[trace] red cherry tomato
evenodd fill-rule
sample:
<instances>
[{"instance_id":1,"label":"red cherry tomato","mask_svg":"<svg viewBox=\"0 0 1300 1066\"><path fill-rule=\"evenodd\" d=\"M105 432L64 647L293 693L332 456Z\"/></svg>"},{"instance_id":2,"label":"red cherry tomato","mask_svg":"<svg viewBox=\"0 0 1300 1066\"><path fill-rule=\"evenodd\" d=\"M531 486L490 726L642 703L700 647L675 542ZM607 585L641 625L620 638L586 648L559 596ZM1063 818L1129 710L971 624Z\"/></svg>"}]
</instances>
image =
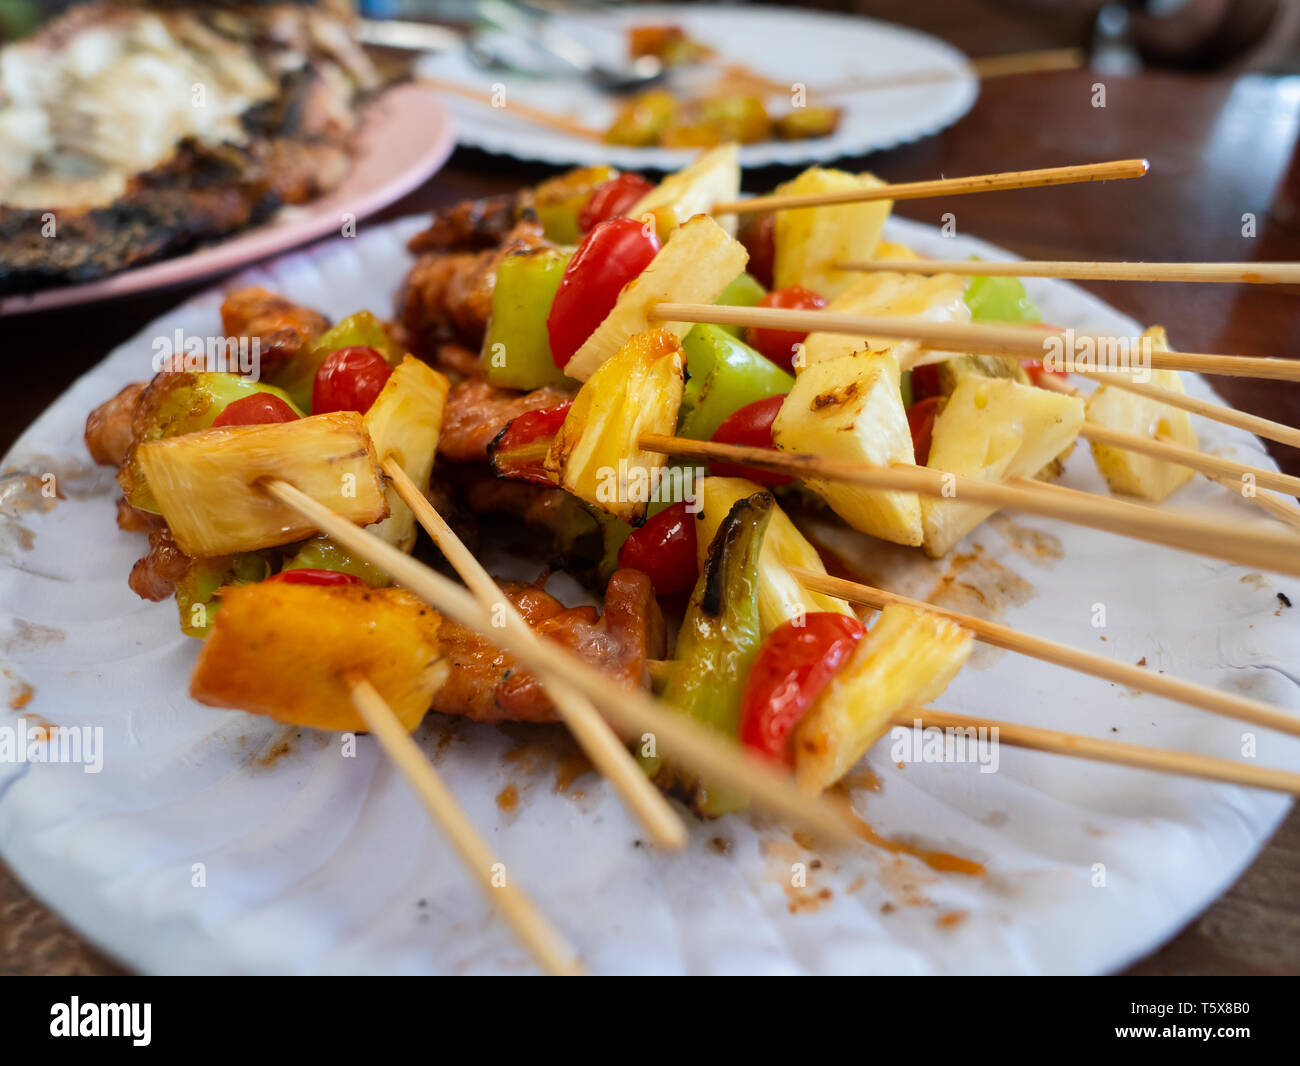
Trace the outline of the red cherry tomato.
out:
<instances>
[{"instance_id":1,"label":"red cherry tomato","mask_svg":"<svg viewBox=\"0 0 1300 1066\"><path fill-rule=\"evenodd\" d=\"M750 327L747 331L747 342L771 361L787 370L792 370L796 346L804 342L808 332L785 331ZM800 286L790 286L770 292L759 301L759 307L807 310L818 310L826 307L827 301L817 293Z\"/></svg>"},{"instance_id":2,"label":"red cherry tomato","mask_svg":"<svg viewBox=\"0 0 1300 1066\"><path fill-rule=\"evenodd\" d=\"M594 190L580 211L578 217L579 232L587 233L599 223L608 219L627 215L633 206L656 187L640 174L628 172L604 182Z\"/></svg>"},{"instance_id":3,"label":"red cherry tomato","mask_svg":"<svg viewBox=\"0 0 1300 1066\"><path fill-rule=\"evenodd\" d=\"M392 371L384 357L374 348L367 346L353 346L336 350L326 357L316 373L312 396L312 414L318 414L336 411L356 411L365 413L379 394Z\"/></svg>"},{"instance_id":4,"label":"red cherry tomato","mask_svg":"<svg viewBox=\"0 0 1300 1066\"><path fill-rule=\"evenodd\" d=\"M1063 381L1069 378L1069 372L1062 370L1048 370L1040 359L1024 358L1020 361L1032 384L1039 387L1046 387L1043 380L1048 377L1053 377Z\"/></svg>"},{"instance_id":5,"label":"red cherry tomato","mask_svg":"<svg viewBox=\"0 0 1300 1066\"><path fill-rule=\"evenodd\" d=\"M299 417L290 405L278 396L266 393L254 393L234 401L227 405L213 423L213 427L267 424L296 421Z\"/></svg>"},{"instance_id":6,"label":"red cherry tomato","mask_svg":"<svg viewBox=\"0 0 1300 1066\"><path fill-rule=\"evenodd\" d=\"M682 502L669 507L650 518L626 539L618 554L619 567L640 570L649 577L656 593L664 595L694 588L698 574L696 526L695 516L686 510L686 504Z\"/></svg>"},{"instance_id":7,"label":"red cherry tomato","mask_svg":"<svg viewBox=\"0 0 1300 1066\"><path fill-rule=\"evenodd\" d=\"M660 250L660 242L653 229L634 219L612 218L598 224L583 240L566 268L547 319L549 340L555 364L563 368L611 310L624 286L640 274Z\"/></svg>"},{"instance_id":8,"label":"red cherry tomato","mask_svg":"<svg viewBox=\"0 0 1300 1066\"><path fill-rule=\"evenodd\" d=\"M338 571L310 568L302 568L283 571L267 579L269 581L277 581L290 584L305 584L321 586L339 586L364 584L363 580L354 575Z\"/></svg>"},{"instance_id":9,"label":"red cherry tomato","mask_svg":"<svg viewBox=\"0 0 1300 1066\"><path fill-rule=\"evenodd\" d=\"M489 462L498 476L550 486L555 484L543 465L546 452L569 412L573 402L566 402L555 407L529 411L514 417L488 445Z\"/></svg>"},{"instance_id":10,"label":"red cherry tomato","mask_svg":"<svg viewBox=\"0 0 1300 1066\"><path fill-rule=\"evenodd\" d=\"M911 377L912 398L914 403L941 394L941 388L939 378L938 364L926 364L912 368Z\"/></svg>"},{"instance_id":11,"label":"red cherry tomato","mask_svg":"<svg viewBox=\"0 0 1300 1066\"><path fill-rule=\"evenodd\" d=\"M931 396L910 406L906 413L913 442L916 465L923 466L927 463L931 446L933 428L941 397Z\"/></svg>"},{"instance_id":12,"label":"red cherry tomato","mask_svg":"<svg viewBox=\"0 0 1300 1066\"><path fill-rule=\"evenodd\" d=\"M785 399L785 395L776 395L744 405L725 418L711 438L714 442L770 449L774 448L771 427ZM711 472L718 476L747 478L761 485L772 486L787 484L793 481L792 477L747 466L714 461L709 464Z\"/></svg>"},{"instance_id":13,"label":"red cherry tomato","mask_svg":"<svg viewBox=\"0 0 1300 1066\"><path fill-rule=\"evenodd\" d=\"M746 269L753 276L767 289L773 286L775 247L775 213L768 212L759 215L756 222L741 229L740 238L749 254L749 258Z\"/></svg>"},{"instance_id":14,"label":"red cherry tomato","mask_svg":"<svg viewBox=\"0 0 1300 1066\"><path fill-rule=\"evenodd\" d=\"M863 623L851 616L830 612L818 612L805 615L801 627L794 618L775 628L761 646L750 672L742 698L739 719L742 744L778 762L790 764L792 760L787 743L790 733L866 633Z\"/></svg>"}]
</instances>

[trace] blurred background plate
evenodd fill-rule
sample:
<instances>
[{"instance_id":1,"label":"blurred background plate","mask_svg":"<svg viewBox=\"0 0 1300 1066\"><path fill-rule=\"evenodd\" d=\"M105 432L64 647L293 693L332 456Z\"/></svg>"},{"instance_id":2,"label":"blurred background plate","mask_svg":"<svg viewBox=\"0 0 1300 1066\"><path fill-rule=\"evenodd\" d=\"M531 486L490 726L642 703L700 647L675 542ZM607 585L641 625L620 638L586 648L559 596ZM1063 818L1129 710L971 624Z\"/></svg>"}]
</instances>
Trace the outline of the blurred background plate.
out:
<instances>
[{"instance_id":1,"label":"blurred background plate","mask_svg":"<svg viewBox=\"0 0 1300 1066\"><path fill-rule=\"evenodd\" d=\"M356 222L377 212L412 191L442 167L455 145L453 118L435 93L415 84L402 84L389 89L368 105L355 147L352 167L346 178L332 191L309 204L283 208L266 224L194 251L86 283L53 288L0 299L0 315L81 305L188 283L227 272L325 236L340 233L349 215Z\"/></svg>"},{"instance_id":2,"label":"blurred background plate","mask_svg":"<svg viewBox=\"0 0 1300 1066\"><path fill-rule=\"evenodd\" d=\"M826 138L751 144L740 149L742 166L793 165L830 161L917 140L956 122L972 106L979 88L962 52L929 35L874 20L796 9L670 5L630 5L608 13L555 16L554 25L604 55L625 53L624 29L643 22L680 25L688 36L716 50L722 63L743 63L772 80L806 84L809 91L848 77L881 78L938 75L924 84L838 96L831 101L845 110L838 131ZM643 148L606 145L537 126L503 108L495 110L474 102L447 96L447 103L457 120L460 143L496 153L556 164L587 165L610 163L619 167L666 170L680 168L697 155L699 149ZM419 73L491 93L496 85L504 85L506 98L574 118L600 130L610 124L621 101L578 78L534 78L482 68L463 49L424 57L416 64Z\"/></svg>"}]
</instances>

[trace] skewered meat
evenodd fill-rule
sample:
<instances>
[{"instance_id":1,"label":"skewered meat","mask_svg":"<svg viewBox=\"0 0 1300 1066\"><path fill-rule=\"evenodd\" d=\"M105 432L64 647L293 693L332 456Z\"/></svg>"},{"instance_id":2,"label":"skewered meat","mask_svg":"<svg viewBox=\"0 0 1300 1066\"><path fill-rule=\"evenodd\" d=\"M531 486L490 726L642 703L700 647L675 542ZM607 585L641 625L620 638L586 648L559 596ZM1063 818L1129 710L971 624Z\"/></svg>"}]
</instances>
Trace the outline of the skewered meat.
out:
<instances>
[{"instance_id":1,"label":"skewered meat","mask_svg":"<svg viewBox=\"0 0 1300 1066\"><path fill-rule=\"evenodd\" d=\"M329 320L316 311L293 303L280 295L258 287L246 287L227 294L221 308L223 331L228 337L258 339L262 373L266 374L293 358L303 351L313 338L324 332L329 327Z\"/></svg>"},{"instance_id":2,"label":"skewered meat","mask_svg":"<svg viewBox=\"0 0 1300 1066\"><path fill-rule=\"evenodd\" d=\"M125 387L114 396L93 410L87 419L84 437L87 448L96 464L117 466L122 463L134 438L132 425L137 404L146 387L145 383L134 383Z\"/></svg>"},{"instance_id":3,"label":"skewered meat","mask_svg":"<svg viewBox=\"0 0 1300 1066\"><path fill-rule=\"evenodd\" d=\"M460 382L450 390L445 410L442 432L439 442L439 454L448 459L464 462L486 462L488 445L512 419L525 412L558 406L569 398L567 393L549 386L523 394L490 385L481 379L474 378Z\"/></svg>"},{"instance_id":4,"label":"skewered meat","mask_svg":"<svg viewBox=\"0 0 1300 1066\"><path fill-rule=\"evenodd\" d=\"M527 215L531 208L531 190L526 190L521 193L467 200L435 212L428 228L415 235L408 243L408 249L415 254L480 251L496 248Z\"/></svg>"},{"instance_id":5,"label":"skewered meat","mask_svg":"<svg viewBox=\"0 0 1300 1066\"><path fill-rule=\"evenodd\" d=\"M179 549L165 523L160 522L149 531L149 552L134 564L129 579L130 588L141 598L153 601L160 601L169 598L175 590L175 584L189 569L191 559Z\"/></svg>"},{"instance_id":6,"label":"skewered meat","mask_svg":"<svg viewBox=\"0 0 1300 1066\"><path fill-rule=\"evenodd\" d=\"M603 615L591 607L566 608L551 595L531 585L503 583L505 594L538 634L554 639L609 676L612 684L639 686L647 684L646 660L662 656L665 640L662 616L647 577L638 571L621 569L613 575L606 590ZM438 638L451 667L449 678L433 699L432 709L481 721L550 722L557 717L540 681L476 633L445 619Z\"/></svg>"}]
</instances>

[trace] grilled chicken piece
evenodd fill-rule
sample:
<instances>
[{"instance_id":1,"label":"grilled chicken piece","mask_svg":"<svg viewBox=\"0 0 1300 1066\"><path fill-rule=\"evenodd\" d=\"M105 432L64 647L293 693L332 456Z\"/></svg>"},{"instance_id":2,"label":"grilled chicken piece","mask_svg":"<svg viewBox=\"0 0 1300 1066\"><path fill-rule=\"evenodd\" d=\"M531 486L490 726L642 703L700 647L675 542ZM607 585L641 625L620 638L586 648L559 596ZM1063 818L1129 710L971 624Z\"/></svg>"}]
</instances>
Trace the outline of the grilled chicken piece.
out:
<instances>
[{"instance_id":1,"label":"grilled chicken piece","mask_svg":"<svg viewBox=\"0 0 1300 1066\"><path fill-rule=\"evenodd\" d=\"M453 253L437 252L422 255L408 273L398 298L399 318L424 354L433 354L440 342L456 339L475 350L481 346L490 312L498 265L507 254L541 247L546 243L541 225L532 219L524 219L513 227L499 246L486 251Z\"/></svg>"},{"instance_id":2,"label":"grilled chicken piece","mask_svg":"<svg viewBox=\"0 0 1300 1066\"><path fill-rule=\"evenodd\" d=\"M517 193L463 201L455 206L438 210L434 214L427 229L415 235L408 243L408 249L415 254L480 251L495 248L505 240L517 223L530 215L532 190L523 190Z\"/></svg>"},{"instance_id":3,"label":"grilled chicken piece","mask_svg":"<svg viewBox=\"0 0 1300 1066\"><path fill-rule=\"evenodd\" d=\"M609 676L613 685L648 686L647 661L663 655L665 640L663 620L648 579L640 571L620 570L613 575L606 590L603 615L592 607L566 608L551 595L531 585L505 583L502 590L538 634L554 639ZM432 709L481 721L551 722L557 720L556 711L545 694L541 682L475 632L444 619L438 638L451 667L448 680L433 698Z\"/></svg>"},{"instance_id":4,"label":"grilled chicken piece","mask_svg":"<svg viewBox=\"0 0 1300 1066\"><path fill-rule=\"evenodd\" d=\"M99 465L118 466L122 463L133 440L133 418L139 399L147 387L145 383L133 383L124 388L112 398L95 408L87 419L84 435L85 444L93 460Z\"/></svg>"},{"instance_id":5,"label":"grilled chicken piece","mask_svg":"<svg viewBox=\"0 0 1300 1066\"><path fill-rule=\"evenodd\" d=\"M175 583L185 575L191 563L191 558L179 549L165 523L160 519L149 531L149 552L135 563L129 577L129 585L136 594L145 600L160 601L170 598L175 590Z\"/></svg>"},{"instance_id":6,"label":"grilled chicken piece","mask_svg":"<svg viewBox=\"0 0 1300 1066\"><path fill-rule=\"evenodd\" d=\"M325 316L313 310L293 303L282 296L259 287L246 287L227 294L221 308L223 331L228 337L258 339L262 374L269 374L302 352L314 338L324 332L331 324Z\"/></svg>"},{"instance_id":7,"label":"grilled chicken piece","mask_svg":"<svg viewBox=\"0 0 1300 1066\"><path fill-rule=\"evenodd\" d=\"M438 449L441 456L459 462L486 462L488 445L512 419L525 412L557 406L569 399L569 395L561 390L548 386L526 393L495 387L478 378L470 378L458 383L449 391Z\"/></svg>"}]
</instances>

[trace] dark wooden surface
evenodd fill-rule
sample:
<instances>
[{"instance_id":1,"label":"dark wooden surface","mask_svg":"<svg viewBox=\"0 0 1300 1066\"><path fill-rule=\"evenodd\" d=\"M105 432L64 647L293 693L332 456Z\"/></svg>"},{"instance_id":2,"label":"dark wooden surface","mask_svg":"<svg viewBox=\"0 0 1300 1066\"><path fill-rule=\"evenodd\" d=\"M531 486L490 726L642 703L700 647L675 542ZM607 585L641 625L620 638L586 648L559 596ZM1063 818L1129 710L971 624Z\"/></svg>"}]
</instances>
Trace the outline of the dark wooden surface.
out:
<instances>
[{"instance_id":1,"label":"dark wooden surface","mask_svg":"<svg viewBox=\"0 0 1300 1066\"><path fill-rule=\"evenodd\" d=\"M1280 221L1279 197L1300 122L1300 86L1293 80L1254 78L1232 81L1149 73L1127 79L1075 72L987 82L974 111L954 128L919 143L856 162L893 181L1139 156L1151 158L1152 174L1140 181L902 203L899 213L933 223L950 210L960 232L994 241L1028 257L1205 260L1300 259L1300 232ZM1300 819L1295 812L1235 887L1162 950L1133 969L1135 973L1300 973ZM6 382L0 392L0 451L83 370L193 291L189 288L110 304L4 321ZM1295 289L1222 286L1097 284L1091 289L1142 322L1165 324L1175 345L1186 350L1289 356L1300 351L1300 306ZM35 901L0 865L0 974L119 972ZM382 216L388 218L538 179L545 169L462 150L438 176ZM1220 378L1221 393L1240 408L1300 425L1300 387ZM788 175L764 170L747 176L747 188L757 191ZM1284 469L1300 475L1298 454L1276 445L1274 453ZM1256 216L1256 237L1242 237L1242 216ZM1106 107L1093 107L1095 83L1106 86Z\"/></svg>"}]
</instances>

